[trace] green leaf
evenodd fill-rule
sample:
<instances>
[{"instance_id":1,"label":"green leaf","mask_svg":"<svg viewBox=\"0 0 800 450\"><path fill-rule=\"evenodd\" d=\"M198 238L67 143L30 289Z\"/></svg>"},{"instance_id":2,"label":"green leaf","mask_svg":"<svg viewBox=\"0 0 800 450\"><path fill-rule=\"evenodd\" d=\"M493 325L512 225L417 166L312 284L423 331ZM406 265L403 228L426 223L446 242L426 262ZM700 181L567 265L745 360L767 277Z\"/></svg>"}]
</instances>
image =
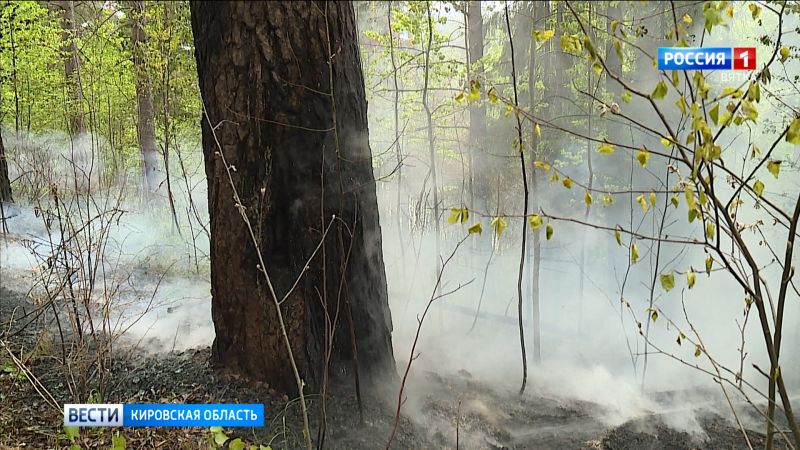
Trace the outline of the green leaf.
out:
<instances>
[{"instance_id":1,"label":"green leaf","mask_svg":"<svg viewBox=\"0 0 800 450\"><path fill-rule=\"evenodd\" d=\"M777 179L779 175L780 171L780 168L782 161L770 160L767 164L767 168L770 173Z\"/></svg>"},{"instance_id":2,"label":"green leaf","mask_svg":"<svg viewBox=\"0 0 800 450\"><path fill-rule=\"evenodd\" d=\"M648 162L649 162L650 156L650 152L649 152L645 149L641 149L637 151L636 158L642 167L646 167Z\"/></svg>"},{"instance_id":3,"label":"green leaf","mask_svg":"<svg viewBox=\"0 0 800 450\"><path fill-rule=\"evenodd\" d=\"M709 221L708 221L706 225L706 235L707 239L712 240L714 239L715 235L715 226L713 222Z\"/></svg>"},{"instance_id":4,"label":"green leaf","mask_svg":"<svg viewBox=\"0 0 800 450\"><path fill-rule=\"evenodd\" d=\"M678 200L677 196L673 195L670 200L674 208L678 208L679 204L679 200Z\"/></svg>"},{"instance_id":5,"label":"green leaf","mask_svg":"<svg viewBox=\"0 0 800 450\"><path fill-rule=\"evenodd\" d=\"M111 450L125 450L126 448L126 439L122 436L120 434L118 430L112 437L112 445Z\"/></svg>"},{"instance_id":6,"label":"green leaf","mask_svg":"<svg viewBox=\"0 0 800 450\"><path fill-rule=\"evenodd\" d=\"M782 63L786 61L788 58L790 54L790 52L788 48L786 47L782 47L779 52L780 52L781 60Z\"/></svg>"},{"instance_id":7,"label":"green leaf","mask_svg":"<svg viewBox=\"0 0 800 450\"><path fill-rule=\"evenodd\" d=\"M645 213L649 210L649 206L643 194L640 194L640 195L636 197L636 202L639 203L644 213Z\"/></svg>"},{"instance_id":8,"label":"green leaf","mask_svg":"<svg viewBox=\"0 0 800 450\"><path fill-rule=\"evenodd\" d=\"M667 93L668 89L666 83L662 80L657 83L657 85L654 90L651 94L651 98L655 100L659 100L664 98Z\"/></svg>"},{"instance_id":9,"label":"green leaf","mask_svg":"<svg viewBox=\"0 0 800 450\"><path fill-rule=\"evenodd\" d=\"M63 429L65 434L68 439L72 442L78 437L79 437L80 432L79 427L75 426L64 426Z\"/></svg>"},{"instance_id":10,"label":"green leaf","mask_svg":"<svg viewBox=\"0 0 800 450\"><path fill-rule=\"evenodd\" d=\"M218 433L223 432L223 428L219 426L213 426L209 428L209 431L212 433Z\"/></svg>"},{"instance_id":11,"label":"green leaf","mask_svg":"<svg viewBox=\"0 0 800 450\"><path fill-rule=\"evenodd\" d=\"M459 103L461 103L463 102L465 98L465 94L462 92L455 96L455 101Z\"/></svg>"},{"instance_id":12,"label":"green leaf","mask_svg":"<svg viewBox=\"0 0 800 450\"><path fill-rule=\"evenodd\" d=\"M214 442L219 446L224 445L226 441L227 443L228 438L229 437L222 432L219 432L214 434Z\"/></svg>"},{"instance_id":13,"label":"green leaf","mask_svg":"<svg viewBox=\"0 0 800 450\"><path fill-rule=\"evenodd\" d=\"M537 43L543 43L552 38L555 34L555 30L532 30L532 36Z\"/></svg>"},{"instance_id":14,"label":"green leaf","mask_svg":"<svg viewBox=\"0 0 800 450\"><path fill-rule=\"evenodd\" d=\"M530 216L529 215L528 221L533 230L537 230L543 224L541 216L538 214L534 214Z\"/></svg>"},{"instance_id":15,"label":"green leaf","mask_svg":"<svg viewBox=\"0 0 800 450\"><path fill-rule=\"evenodd\" d=\"M588 191L586 191L584 197L584 201L588 207L589 206L591 205L593 200L592 197L591 193Z\"/></svg>"},{"instance_id":16,"label":"green leaf","mask_svg":"<svg viewBox=\"0 0 800 450\"><path fill-rule=\"evenodd\" d=\"M572 180L568 177L567 177L563 179L562 183L567 189L571 189L573 184Z\"/></svg>"},{"instance_id":17,"label":"green leaf","mask_svg":"<svg viewBox=\"0 0 800 450\"><path fill-rule=\"evenodd\" d=\"M450 216L448 218L448 223L450 224L454 224L460 221L461 217L462 209L458 208L451 208L450 212Z\"/></svg>"},{"instance_id":18,"label":"green leaf","mask_svg":"<svg viewBox=\"0 0 800 450\"><path fill-rule=\"evenodd\" d=\"M609 155L614 153L615 149L613 145L608 143L606 143L601 145L597 148L597 152L602 154Z\"/></svg>"},{"instance_id":19,"label":"green leaf","mask_svg":"<svg viewBox=\"0 0 800 450\"><path fill-rule=\"evenodd\" d=\"M603 68L599 63L595 62L592 66L593 70L595 71L597 75L601 75L603 71Z\"/></svg>"},{"instance_id":20,"label":"green leaf","mask_svg":"<svg viewBox=\"0 0 800 450\"><path fill-rule=\"evenodd\" d=\"M649 194L649 198L650 204L653 208L655 208L657 199L656 193L652 192Z\"/></svg>"},{"instance_id":21,"label":"green leaf","mask_svg":"<svg viewBox=\"0 0 800 450\"><path fill-rule=\"evenodd\" d=\"M491 87L487 93L487 96L492 103L496 103L497 101L497 95L496 91L494 87Z\"/></svg>"},{"instance_id":22,"label":"green leaf","mask_svg":"<svg viewBox=\"0 0 800 450\"><path fill-rule=\"evenodd\" d=\"M691 25L693 21L691 16L688 13L684 15L682 19L685 24L687 25Z\"/></svg>"},{"instance_id":23,"label":"green leaf","mask_svg":"<svg viewBox=\"0 0 800 450\"><path fill-rule=\"evenodd\" d=\"M667 292L674 288L675 284L674 273L670 273L668 274L661 274L659 277L662 288Z\"/></svg>"},{"instance_id":24,"label":"green leaf","mask_svg":"<svg viewBox=\"0 0 800 450\"><path fill-rule=\"evenodd\" d=\"M691 223L695 220L700 216L700 213L697 208L692 208L688 210L688 221Z\"/></svg>"},{"instance_id":25,"label":"green leaf","mask_svg":"<svg viewBox=\"0 0 800 450\"><path fill-rule=\"evenodd\" d=\"M755 3L751 3L747 6L751 13L753 21L754 20L758 17L761 11L761 7L759 6Z\"/></svg>"},{"instance_id":26,"label":"green leaf","mask_svg":"<svg viewBox=\"0 0 800 450\"><path fill-rule=\"evenodd\" d=\"M715 125L718 125L719 113L719 103L716 103L713 108L709 111L709 114L712 120Z\"/></svg>"},{"instance_id":27,"label":"green leaf","mask_svg":"<svg viewBox=\"0 0 800 450\"><path fill-rule=\"evenodd\" d=\"M230 442L228 449L232 450L244 450L245 446L244 442L239 438L237 438Z\"/></svg>"},{"instance_id":28,"label":"green leaf","mask_svg":"<svg viewBox=\"0 0 800 450\"><path fill-rule=\"evenodd\" d=\"M702 349L700 345L696 343L695 348L694 355L695 357L699 357L702 353Z\"/></svg>"},{"instance_id":29,"label":"green leaf","mask_svg":"<svg viewBox=\"0 0 800 450\"><path fill-rule=\"evenodd\" d=\"M551 224L548 223L546 226L546 239L549 240L552 238L554 230Z\"/></svg>"},{"instance_id":30,"label":"green leaf","mask_svg":"<svg viewBox=\"0 0 800 450\"><path fill-rule=\"evenodd\" d=\"M543 161L534 161L534 166L546 171L550 170L551 166L547 163Z\"/></svg>"},{"instance_id":31,"label":"green leaf","mask_svg":"<svg viewBox=\"0 0 800 450\"><path fill-rule=\"evenodd\" d=\"M682 114L686 114L687 111L685 99L681 96L675 103L682 113Z\"/></svg>"},{"instance_id":32,"label":"green leaf","mask_svg":"<svg viewBox=\"0 0 800 450\"><path fill-rule=\"evenodd\" d=\"M621 99L626 103L629 103L632 99L632 94L628 91L623 91L621 95Z\"/></svg>"},{"instance_id":33,"label":"green leaf","mask_svg":"<svg viewBox=\"0 0 800 450\"><path fill-rule=\"evenodd\" d=\"M507 226L506 222L502 217L498 216L493 218L490 224L494 228L496 232L498 237L500 237Z\"/></svg>"},{"instance_id":34,"label":"green leaf","mask_svg":"<svg viewBox=\"0 0 800 450\"><path fill-rule=\"evenodd\" d=\"M480 222L476 222L476 223L469 227L468 229L468 233L471 234L476 234L474 233L481 234L482 232L482 226Z\"/></svg>"},{"instance_id":35,"label":"green leaf","mask_svg":"<svg viewBox=\"0 0 800 450\"><path fill-rule=\"evenodd\" d=\"M711 271L713 263L713 258L712 260L711 256L708 256L705 261L705 266L706 272L709 276Z\"/></svg>"},{"instance_id":36,"label":"green leaf","mask_svg":"<svg viewBox=\"0 0 800 450\"><path fill-rule=\"evenodd\" d=\"M800 145L800 119L794 119L791 123L787 132L785 140L790 143Z\"/></svg>"},{"instance_id":37,"label":"green leaf","mask_svg":"<svg viewBox=\"0 0 800 450\"><path fill-rule=\"evenodd\" d=\"M686 274L687 278L687 284L689 289L691 289L694 287L696 280L696 274L691 270Z\"/></svg>"},{"instance_id":38,"label":"green leaf","mask_svg":"<svg viewBox=\"0 0 800 450\"><path fill-rule=\"evenodd\" d=\"M645 311L647 311L650 313L650 317L653 322L656 322L658 318L658 313L656 309L654 308L649 308Z\"/></svg>"},{"instance_id":39,"label":"green leaf","mask_svg":"<svg viewBox=\"0 0 800 450\"><path fill-rule=\"evenodd\" d=\"M603 204L604 206L608 206L614 202L614 198L611 194L605 193L602 198Z\"/></svg>"},{"instance_id":40,"label":"green leaf","mask_svg":"<svg viewBox=\"0 0 800 450\"><path fill-rule=\"evenodd\" d=\"M621 229L618 227L616 227L614 231L615 240L620 247L622 245L621 238Z\"/></svg>"},{"instance_id":41,"label":"green leaf","mask_svg":"<svg viewBox=\"0 0 800 450\"><path fill-rule=\"evenodd\" d=\"M757 179L753 186L753 190L756 194L757 196L761 197L765 186L763 182Z\"/></svg>"},{"instance_id":42,"label":"green leaf","mask_svg":"<svg viewBox=\"0 0 800 450\"><path fill-rule=\"evenodd\" d=\"M540 126L537 122L534 127L534 130L537 137L541 137L542 134Z\"/></svg>"},{"instance_id":43,"label":"green leaf","mask_svg":"<svg viewBox=\"0 0 800 450\"><path fill-rule=\"evenodd\" d=\"M638 261L639 257L638 247L637 247L635 243L634 242L631 246L630 252L631 256L631 262L634 264Z\"/></svg>"}]
</instances>

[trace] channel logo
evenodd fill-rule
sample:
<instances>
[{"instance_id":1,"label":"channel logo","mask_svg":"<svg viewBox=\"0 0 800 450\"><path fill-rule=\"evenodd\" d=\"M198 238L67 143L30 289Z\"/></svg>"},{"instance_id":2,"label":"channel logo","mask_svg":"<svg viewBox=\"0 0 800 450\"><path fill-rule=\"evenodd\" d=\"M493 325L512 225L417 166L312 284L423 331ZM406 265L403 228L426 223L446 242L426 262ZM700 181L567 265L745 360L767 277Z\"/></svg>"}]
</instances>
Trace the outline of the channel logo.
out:
<instances>
[{"instance_id":1,"label":"channel logo","mask_svg":"<svg viewBox=\"0 0 800 450\"><path fill-rule=\"evenodd\" d=\"M117 426L132 427L208 427L212 426L233 427L264 427L264 404L64 404L64 425L83 427L113 427Z\"/></svg>"},{"instance_id":2,"label":"channel logo","mask_svg":"<svg viewBox=\"0 0 800 450\"><path fill-rule=\"evenodd\" d=\"M734 48L726 47L659 47L658 52L658 70L756 70L756 49L752 47L738 47Z\"/></svg>"}]
</instances>

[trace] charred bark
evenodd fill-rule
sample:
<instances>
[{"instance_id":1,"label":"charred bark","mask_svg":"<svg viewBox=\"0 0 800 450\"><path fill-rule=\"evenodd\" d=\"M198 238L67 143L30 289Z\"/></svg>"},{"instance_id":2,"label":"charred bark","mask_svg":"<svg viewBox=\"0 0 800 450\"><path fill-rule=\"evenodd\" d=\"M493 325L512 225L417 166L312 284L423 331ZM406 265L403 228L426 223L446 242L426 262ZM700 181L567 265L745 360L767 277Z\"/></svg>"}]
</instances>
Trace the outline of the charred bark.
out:
<instances>
[{"instance_id":1,"label":"charred bark","mask_svg":"<svg viewBox=\"0 0 800 450\"><path fill-rule=\"evenodd\" d=\"M291 344L304 382L319 389L324 366L326 307L331 321L339 312L333 336L332 373L352 371L351 330L355 336L360 373L369 380L395 372L391 343L391 326L375 185L368 142L367 109L353 8L350 2L191 2L191 11L200 89L209 119L202 122L202 136L209 190L211 252L212 312L216 333L212 354L217 362L291 393L297 390L264 276L259 274L257 254L241 216L234 203L232 187L217 152L222 152L233 171L233 182L253 228L278 298L289 292L322 237L322 231L334 215L345 225L327 235L322 251L310 262L308 271L281 307ZM347 318L347 304L351 308L353 328Z\"/></svg>"},{"instance_id":2,"label":"charred bark","mask_svg":"<svg viewBox=\"0 0 800 450\"><path fill-rule=\"evenodd\" d=\"M0 129L0 201L9 202L13 201L7 162L5 150L2 138L2 132Z\"/></svg>"}]
</instances>

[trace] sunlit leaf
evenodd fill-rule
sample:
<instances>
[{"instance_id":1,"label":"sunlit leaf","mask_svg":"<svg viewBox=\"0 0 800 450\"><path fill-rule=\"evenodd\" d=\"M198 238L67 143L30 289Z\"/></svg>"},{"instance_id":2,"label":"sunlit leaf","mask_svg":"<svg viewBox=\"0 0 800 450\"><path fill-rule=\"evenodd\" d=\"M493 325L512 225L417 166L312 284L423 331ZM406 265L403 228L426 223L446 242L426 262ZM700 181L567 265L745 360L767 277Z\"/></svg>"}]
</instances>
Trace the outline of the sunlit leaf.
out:
<instances>
[{"instance_id":1,"label":"sunlit leaf","mask_svg":"<svg viewBox=\"0 0 800 450\"><path fill-rule=\"evenodd\" d=\"M534 130L537 137L541 137L542 134L540 126L537 122L534 127Z\"/></svg>"},{"instance_id":2,"label":"sunlit leaf","mask_svg":"<svg viewBox=\"0 0 800 450\"><path fill-rule=\"evenodd\" d=\"M540 215L538 214L534 214L530 216L529 215L528 221L533 230L536 230L541 227L542 223L542 219Z\"/></svg>"},{"instance_id":3,"label":"sunlit leaf","mask_svg":"<svg viewBox=\"0 0 800 450\"><path fill-rule=\"evenodd\" d=\"M559 179L558 173L555 171L553 171L549 179L550 182L553 183L558 181Z\"/></svg>"},{"instance_id":4,"label":"sunlit leaf","mask_svg":"<svg viewBox=\"0 0 800 450\"><path fill-rule=\"evenodd\" d=\"M450 224L454 224L460 221L461 217L462 209L460 208L451 208L449 217L448 218L448 223Z\"/></svg>"},{"instance_id":5,"label":"sunlit leaf","mask_svg":"<svg viewBox=\"0 0 800 450\"><path fill-rule=\"evenodd\" d=\"M597 75L598 75L602 74L603 70L603 68L599 63L595 62L592 66L593 69Z\"/></svg>"},{"instance_id":6,"label":"sunlit leaf","mask_svg":"<svg viewBox=\"0 0 800 450\"><path fill-rule=\"evenodd\" d=\"M757 196L761 197L765 186L763 182L757 179L753 186L753 190L756 194Z\"/></svg>"},{"instance_id":7,"label":"sunlit leaf","mask_svg":"<svg viewBox=\"0 0 800 450\"><path fill-rule=\"evenodd\" d=\"M506 229L507 225L506 221L502 218L502 217L498 216L493 218L490 224L494 228L496 233L497 233L498 237L500 237L505 229Z\"/></svg>"},{"instance_id":8,"label":"sunlit leaf","mask_svg":"<svg viewBox=\"0 0 800 450\"><path fill-rule=\"evenodd\" d=\"M680 110L683 114L686 114L687 110L685 99L681 96L675 103L676 105Z\"/></svg>"},{"instance_id":9,"label":"sunlit leaf","mask_svg":"<svg viewBox=\"0 0 800 450\"><path fill-rule=\"evenodd\" d=\"M467 229L470 234L476 234L474 233L481 234L482 232L482 226L480 222L477 222L471 226Z\"/></svg>"},{"instance_id":10,"label":"sunlit leaf","mask_svg":"<svg viewBox=\"0 0 800 450\"><path fill-rule=\"evenodd\" d=\"M621 238L621 229L618 227L616 227L614 231L615 240L620 247L622 245Z\"/></svg>"},{"instance_id":11,"label":"sunlit leaf","mask_svg":"<svg viewBox=\"0 0 800 450\"><path fill-rule=\"evenodd\" d=\"M546 239L549 240L552 238L554 230L553 229L552 225L548 223L546 226Z\"/></svg>"},{"instance_id":12,"label":"sunlit leaf","mask_svg":"<svg viewBox=\"0 0 800 450\"><path fill-rule=\"evenodd\" d=\"M662 288L667 292L674 288L675 284L674 274L672 272L668 274L660 274L659 278Z\"/></svg>"},{"instance_id":13,"label":"sunlit leaf","mask_svg":"<svg viewBox=\"0 0 800 450\"><path fill-rule=\"evenodd\" d=\"M636 158L642 167L646 167L650 158L650 152L649 152L645 149L641 149L637 151Z\"/></svg>"},{"instance_id":14,"label":"sunlit leaf","mask_svg":"<svg viewBox=\"0 0 800 450\"><path fill-rule=\"evenodd\" d=\"M623 91L621 95L621 99L626 103L629 103L632 99L632 94L628 91Z\"/></svg>"},{"instance_id":15,"label":"sunlit leaf","mask_svg":"<svg viewBox=\"0 0 800 450\"><path fill-rule=\"evenodd\" d=\"M532 30L532 36L537 43L543 43L552 38L555 34L555 30Z\"/></svg>"},{"instance_id":16,"label":"sunlit leaf","mask_svg":"<svg viewBox=\"0 0 800 450\"><path fill-rule=\"evenodd\" d=\"M705 261L705 266L706 272L709 276L711 271L713 263L713 258L712 260L711 256L708 256Z\"/></svg>"},{"instance_id":17,"label":"sunlit leaf","mask_svg":"<svg viewBox=\"0 0 800 450\"><path fill-rule=\"evenodd\" d=\"M489 99L492 103L496 103L497 101L497 95L496 91L494 87L491 87L487 93L488 100Z\"/></svg>"},{"instance_id":18,"label":"sunlit leaf","mask_svg":"<svg viewBox=\"0 0 800 450\"><path fill-rule=\"evenodd\" d=\"M673 195L670 200L670 201L674 207L674 208L678 208L679 204L679 200L678 200L677 196Z\"/></svg>"},{"instance_id":19,"label":"sunlit leaf","mask_svg":"<svg viewBox=\"0 0 800 450\"><path fill-rule=\"evenodd\" d=\"M572 180L568 177L567 177L563 179L562 183L566 188L571 189L573 184Z\"/></svg>"},{"instance_id":20,"label":"sunlit leaf","mask_svg":"<svg viewBox=\"0 0 800 450\"><path fill-rule=\"evenodd\" d=\"M584 197L584 202L585 202L587 206L592 204L592 196L590 192L588 191L586 191Z\"/></svg>"},{"instance_id":21,"label":"sunlit leaf","mask_svg":"<svg viewBox=\"0 0 800 450\"><path fill-rule=\"evenodd\" d=\"M761 7L752 1L750 4L749 2L748 8L751 13L753 21L754 20L758 17L761 11Z\"/></svg>"},{"instance_id":22,"label":"sunlit leaf","mask_svg":"<svg viewBox=\"0 0 800 450\"><path fill-rule=\"evenodd\" d=\"M777 179L779 177L780 169L782 161L770 160L767 164L767 168L770 173Z\"/></svg>"},{"instance_id":23,"label":"sunlit leaf","mask_svg":"<svg viewBox=\"0 0 800 450\"><path fill-rule=\"evenodd\" d=\"M790 54L790 52L788 48L786 47L782 47L779 52L780 52L781 59L780 59L782 63L786 61L788 58Z\"/></svg>"},{"instance_id":24,"label":"sunlit leaf","mask_svg":"<svg viewBox=\"0 0 800 450\"><path fill-rule=\"evenodd\" d=\"M658 318L658 313L656 309L654 308L649 308L645 311L648 311L650 314L650 319L654 322L656 322Z\"/></svg>"},{"instance_id":25,"label":"sunlit leaf","mask_svg":"<svg viewBox=\"0 0 800 450\"><path fill-rule=\"evenodd\" d=\"M634 242L631 246L630 252L631 256L631 262L634 264L638 261L639 257L639 253L637 245Z\"/></svg>"},{"instance_id":26,"label":"sunlit leaf","mask_svg":"<svg viewBox=\"0 0 800 450\"><path fill-rule=\"evenodd\" d=\"M695 357L699 357L702 353L702 349L700 345L698 343L695 347L694 355Z\"/></svg>"},{"instance_id":27,"label":"sunlit leaf","mask_svg":"<svg viewBox=\"0 0 800 450\"><path fill-rule=\"evenodd\" d=\"M644 194L640 194L640 195L636 197L636 202L639 203L644 213L645 213L649 210L649 206L644 196Z\"/></svg>"},{"instance_id":28,"label":"sunlit leaf","mask_svg":"<svg viewBox=\"0 0 800 450\"><path fill-rule=\"evenodd\" d=\"M691 289L694 287L696 280L696 274L691 270L686 274L687 278L687 284L689 289Z\"/></svg>"},{"instance_id":29,"label":"sunlit leaf","mask_svg":"<svg viewBox=\"0 0 800 450\"><path fill-rule=\"evenodd\" d=\"M713 222L709 221L708 221L706 225L706 235L707 239L712 240L714 239L715 235L715 226Z\"/></svg>"},{"instance_id":30,"label":"sunlit leaf","mask_svg":"<svg viewBox=\"0 0 800 450\"><path fill-rule=\"evenodd\" d=\"M719 103L716 103L711 109L709 112L709 115L715 125L718 125L719 113Z\"/></svg>"},{"instance_id":31,"label":"sunlit leaf","mask_svg":"<svg viewBox=\"0 0 800 450\"><path fill-rule=\"evenodd\" d=\"M455 101L459 103L462 103L465 99L465 95L463 92L458 94L455 97Z\"/></svg>"},{"instance_id":32,"label":"sunlit leaf","mask_svg":"<svg viewBox=\"0 0 800 450\"><path fill-rule=\"evenodd\" d=\"M613 145L608 143L606 143L601 145L597 148L597 152L603 154L609 155L614 153L615 149Z\"/></svg>"},{"instance_id":33,"label":"sunlit leaf","mask_svg":"<svg viewBox=\"0 0 800 450\"><path fill-rule=\"evenodd\" d=\"M685 24L687 25L691 25L693 21L691 16L688 13L684 15L682 19Z\"/></svg>"},{"instance_id":34,"label":"sunlit leaf","mask_svg":"<svg viewBox=\"0 0 800 450\"><path fill-rule=\"evenodd\" d=\"M787 132L785 140L790 143L800 145L800 119L794 119L791 123Z\"/></svg>"},{"instance_id":35,"label":"sunlit leaf","mask_svg":"<svg viewBox=\"0 0 800 450\"><path fill-rule=\"evenodd\" d=\"M657 84L654 90L651 94L651 98L656 100L663 99L667 93L668 89L666 83L664 83L662 79Z\"/></svg>"},{"instance_id":36,"label":"sunlit leaf","mask_svg":"<svg viewBox=\"0 0 800 450\"><path fill-rule=\"evenodd\" d=\"M614 197L610 194L604 194L602 198L603 204L604 206L608 206L611 205L614 201Z\"/></svg>"},{"instance_id":37,"label":"sunlit leaf","mask_svg":"<svg viewBox=\"0 0 800 450\"><path fill-rule=\"evenodd\" d=\"M672 141L668 138L666 137L662 137L661 136L660 141L665 147L670 147L668 146L672 145Z\"/></svg>"},{"instance_id":38,"label":"sunlit leaf","mask_svg":"<svg viewBox=\"0 0 800 450\"><path fill-rule=\"evenodd\" d=\"M649 195L649 197L650 205L655 208L656 204L657 197L655 193L653 192L652 191Z\"/></svg>"},{"instance_id":39,"label":"sunlit leaf","mask_svg":"<svg viewBox=\"0 0 800 450\"><path fill-rule=\"evenodd\" d=\"M547 163L543 161L535 161L534 164L534 166L546 171L550 170L551 166Z\"/></svg>"}]
</instances>

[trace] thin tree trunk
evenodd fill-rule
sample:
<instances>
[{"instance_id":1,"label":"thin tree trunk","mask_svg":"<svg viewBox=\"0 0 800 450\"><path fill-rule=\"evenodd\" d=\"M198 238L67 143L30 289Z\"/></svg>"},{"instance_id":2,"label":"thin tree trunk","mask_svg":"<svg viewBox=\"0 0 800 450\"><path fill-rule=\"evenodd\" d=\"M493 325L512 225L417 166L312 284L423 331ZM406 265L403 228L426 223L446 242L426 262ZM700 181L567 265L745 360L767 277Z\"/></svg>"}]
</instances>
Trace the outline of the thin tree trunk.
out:
<instances>
[{"instance_id":1,"label":"thin tree trunk","mask_svg":"<svg viewBox=\"0 0 800 450\"><path fill-rule=\"evenodd\" d=\"M150 201L158 189L159 180L157 175L158 157L155 133L154 108L152 98L151 82L147 67L145 55L147 38L144 28L146 24L145 7L143 0L134 0L130 2L131 8L131 41L133 62L135 74L135 83L137 102L137 136L140 149L143 187L142 191L145 202ZM165 129L165 136L169 131Z\"/></svg>"},{"instance_id":2,"label":"thin tree trunk","mask_svg":"<svg viewBox=\"0 0 800 450\"><path fill-rule=\"evenodd\" d=\"M483 101L470 105L469 122L470 174L471 192L475 192L472 207L482 211L489 211L492 196L491 187L491 180L495 178L485 144L487 130L486 119L486 107ZM468 1L467 6L467 15L468 78L467 83L474 79L484 84L484 73L482 59L484 55L483 30L483 23L481 11L481 1Z\"/></svg>"},{"instance_id":3,"label":"thin tree trunk","mask_svg":"<svg viewBox=\"0 0 800 450\"><path fill-rule=\"evenodd\" d=\"M295 395L298 390L286 343L291 347L302 382L314 389L320 387L327 348L324 337L326 324L348 301L353 320L341 319L334 323L331 373L350 373L353 353L350 337L355 337L361 374L368 380L395 372L391 343L391 325L374 178L368 141L366 103L353 9L350 1L325 4L321 2L191 2L191 12L201 95L208 115L201 127L210 204L212 312L216 333L212 354L215 361ZM319 218L334 219L355 235L327 236L323 252L315 253L323 237ZM280 301L280 313L268 298Z\"/></svg>"},{"instance_id":4,"label":"thin tree trunk","mask_svg":"<svg viewBox=\"0 0 800 450\"><path fill-rule=\"evenodd\" d=\"M69 120L69 133L75 135L86 131L85 117L83 110L84 97L80 75L80 57L77 45L77 31L75 24L74 1L68 0L55 2L61 17L60 21L62 30L61 36L63 53L65 58L65 76L68 94L72 97L67 101L67 108Z\"/></svg>"},{"instance_id":5,"label":"thin tree trunk","mask_svg":"<svg viewBox=\"0 0 800 450\"><path fill-rule=\"evenodd\" d=\"M531 305L530 318L533 329L533 361L538 364L541 360L541 337L540 314L540 283L541 261L541 246L540 233L536 232L532 237L532 255L530 279L530 291ZM529 72L528 82L529 98L529 106L532 112L537 106L536 90L536 82L538 77L536 72L537 56L536 41L531 37L528 68ZM537 179L537 171L532 169L530 195L531 205L530 210L536 213L540 209ZM539 137L532 126L531 133L531 155L534 160L539 159ZM543 8L547 11L547 6L535 3L532 7L534 24Z\"/></svg>"},{"instance_id":6,"label":"thin tree trunk","mask_svg":"<svg viewBox=\"0 0 800 450\"><path fill-rule=\"evenodd\" d=\"M436 165L436 159L433 117L429 102L430 54L433 41L433 24L430 7L430 3L426 0L426 5L428 28L428 36L425 53L424 82L423 95L422 100L427 120L427 130L430 161L430 171L432 183L433 199L433 217L435 229L435 248L436 270L437 275L441 271L440 248L439 196L439 192Z\"/></svg>"},{"instance_id":7,"label":"thin tree trunk","mask_svg":"<svg viewBox=\"0 0 800 450\"><path fill-rule=\"evenodd\" d=\"M7 202L12 202L13 200L6 156L5 150L2 138L2 131L0 128L0 201Z\"/></svg>"}]
</instances>

